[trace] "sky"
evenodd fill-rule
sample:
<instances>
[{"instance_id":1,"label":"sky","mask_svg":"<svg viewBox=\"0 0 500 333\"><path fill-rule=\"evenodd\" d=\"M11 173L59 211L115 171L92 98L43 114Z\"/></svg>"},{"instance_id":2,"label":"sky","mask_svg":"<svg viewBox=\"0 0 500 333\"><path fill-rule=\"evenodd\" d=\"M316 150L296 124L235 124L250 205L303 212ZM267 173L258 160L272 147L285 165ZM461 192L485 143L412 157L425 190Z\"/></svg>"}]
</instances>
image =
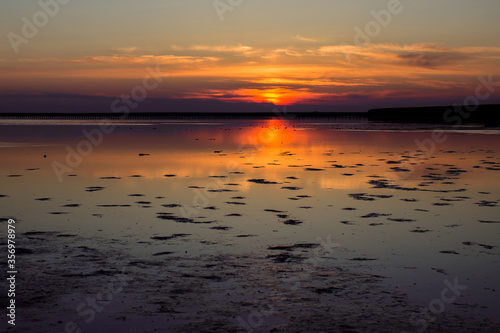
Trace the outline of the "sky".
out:
<instances>
[{"instance_id":1,"label":"sky","mask_svg":"<svg viewBox=\"0 0 500 333\"><path fill-rule=\"evenodd\" d=\"M480 76L493 82L500 82L500 0L494 0L167 0L70 0L4 1L0 15L0 99L21 102L40 95L55 102L73 96L99 101L126 96L155 99L212 100L233 103L271 103L277 105L305 106L357 111L374 106L405 106L462 103L469 96L476 94ZM481 103L495 103L500 101L500 83L489 94ZM0 111L9 112L11 104L0 104Z\"/></svg>"}]
</instances>

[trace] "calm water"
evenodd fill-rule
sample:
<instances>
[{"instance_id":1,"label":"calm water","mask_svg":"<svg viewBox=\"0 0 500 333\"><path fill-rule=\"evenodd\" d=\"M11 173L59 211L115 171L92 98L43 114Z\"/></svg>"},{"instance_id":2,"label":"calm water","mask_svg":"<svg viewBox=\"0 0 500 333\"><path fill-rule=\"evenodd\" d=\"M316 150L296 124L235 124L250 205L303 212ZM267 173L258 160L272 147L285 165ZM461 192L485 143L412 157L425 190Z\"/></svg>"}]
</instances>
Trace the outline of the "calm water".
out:
<instances>
[{"instance_id":1,"label":"calm water","mask_svg":"<svg viewBox=\"0 0 500 333\"><path fill-rule=\"evenodd\" d=\"M18 220L18 235L30 231L58 231L88 237L120 241L120 250L147 256L160 251L170 251L194 257L209 253L264 253L269 246L307 242L313 243L329 238L337 244L331 260L321 263L367 271L389 277L385 283L405 291L412 301L425 305L440 295L444 278L457 279L468 287L457 303L474 305L476 311L494 317L497 310L500 286L499 244L500 226L500 130L483 131L472 128L446 129L439 143L432 139L431 128L405 124L403 131L393 124L312 123L270 120L246 122L206 122L196 123L174 122L122 122L102 136L98 135L96 123L47 121L42 126L16 122L2 122L0 136L0 209L2 216ZM150 241L151 237L185 233L192 235L167 246ZM84 130L94 133L92 142L83 134ZM449 305L448 311L460 311L460 307Z\"/></svg>"}]
</instances>

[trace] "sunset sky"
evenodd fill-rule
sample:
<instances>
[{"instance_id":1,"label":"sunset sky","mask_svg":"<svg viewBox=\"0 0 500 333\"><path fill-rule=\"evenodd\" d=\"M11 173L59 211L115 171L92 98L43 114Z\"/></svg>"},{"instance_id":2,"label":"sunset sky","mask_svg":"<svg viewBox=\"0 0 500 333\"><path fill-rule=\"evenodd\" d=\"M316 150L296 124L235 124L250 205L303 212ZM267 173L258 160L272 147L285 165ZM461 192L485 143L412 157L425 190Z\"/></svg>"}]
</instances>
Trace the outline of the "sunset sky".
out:
<instances>
[{"instance_id":1,"label":"sunset sky","mask_svg":"<svg viewBox=\"0 0 500 333\"><path fill-rule=\"evenodd\" d=\"M147 66L161 70L161 84L148 92L148 97L175 99L214 99L233 102L265 102L280 105L322 105L362 107L394 105L406 106L451 103L461 103L466 96L474 95L480 76L487 77L491 74L495 82L500 82L500 0L470 0L299 0L144 0L73 0L54 8L55 0L36 1L3 1L0 16L1 45L0 50L0 95L23 99L22 95L40 95L59 96L70 95L118 97L128 93L148 75ZM500 83L498 88L485 103L500 102ZM25 27L38 19L37 32ZM47 7L50 15L44 14L40 3L53 4Z\"/></svg>"}]
</instances>

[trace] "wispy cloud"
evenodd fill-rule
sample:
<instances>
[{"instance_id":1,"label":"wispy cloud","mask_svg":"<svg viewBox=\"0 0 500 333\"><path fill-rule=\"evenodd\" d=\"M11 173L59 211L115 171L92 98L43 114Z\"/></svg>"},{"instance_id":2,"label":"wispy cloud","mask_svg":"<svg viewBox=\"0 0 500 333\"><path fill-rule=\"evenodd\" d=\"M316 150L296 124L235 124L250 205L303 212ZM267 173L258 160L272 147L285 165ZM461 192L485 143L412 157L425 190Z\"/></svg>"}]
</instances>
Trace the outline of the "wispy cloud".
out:
<instances>
[{"instance_id":1,"label":"wispy cloud","mask_svg":"<svg viewBox=\"0 0 500 333\"><path fill-rule=\"evenodd\" d=\"M253 50L253 48L249 46L241 45L234 46L232 45L195 45L188 48L190 50L201 51L222 52L226 52L243 53L248 52Z\"/></svg>"},{"instance_id":2,"label":"wispy cloud","mask_svg":"<svg viewBox=\"0 0 500 333\"><path fill-rule=\"evenodd\" d=\"M432 69L444 68L453 65L458 65L463 64L468 61L479 60L483 58L483 54L490 51L496 54L497 50L484 48L477 49L465 48L452 48L446 47L441 44L427 43L421 44L400 45L396 44L370 44L365 46L341 45L322 46L315 51L315 54L322 56L343 56L351 61L362 63L373 66L387 65L390 66L401 66L418 67Z\"/></svg>"},{"instance_id":3,"label":"wispy cloud","mask_svg":"<svg viewBox=\"0 0 500 333\"><path fill-rule=\"evenodd\" d=\"M122 48L117 48L114 50L118 53L128 54L138 50L138 47L120 47Z\"/></svg>"},{"instance_id":4,"label":"wispy cloud","mask_svg":"<svg viewBox=\"0 0 500 333\"><path fill-rule=\"evenodd\" d=\"M397 55L398 58L402 60L403 64L419 67L433 68L437 68L443 66L451 65L468 59L469 57L462 53L444 52L409 52L407 53L402 53Z\"/></svg>"},{"instance_id":5,"label":"wispy cloud","mask_svg":"<svg viewBox=\"0 0 500 333\"><path fill-rule=\"evenodd\" d=\"M298 34L294 36L292 36L292 40L293 39L305 42L318 42L318 40L312 38L308 38L304 37L299 34Z\"/></svg>"},{"instance_id":6,"label":"wispy cloud","mask_svg":"<svg viewBox=\"0 0 500 333\"><path fill-rule=\"evenodd\" d=\"M178 56L172 55L163 55L159 56L153 55L140 55L136 56L130 55L113 55L111 56L96 56L72 59L70 58L65 59L57 58L42 58L36 59L26 58L22 58L18 60L21 63L72 63L77 64L92 63L112 65L125 65L136 64L140 65L153 63L160 64L197 64L205 62L212 62L219 61L221 58L213 57Z\"/></svg>"}]
</instances>

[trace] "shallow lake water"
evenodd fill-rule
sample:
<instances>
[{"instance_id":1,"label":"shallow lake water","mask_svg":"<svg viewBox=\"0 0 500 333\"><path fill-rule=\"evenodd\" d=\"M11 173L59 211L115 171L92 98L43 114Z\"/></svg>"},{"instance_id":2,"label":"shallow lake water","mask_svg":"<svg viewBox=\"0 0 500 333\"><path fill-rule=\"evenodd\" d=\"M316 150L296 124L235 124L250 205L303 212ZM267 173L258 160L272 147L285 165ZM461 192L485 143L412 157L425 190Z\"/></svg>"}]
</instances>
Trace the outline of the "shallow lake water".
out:
<instances>
[{"instance_id":1,"label":"shallow lake water","mask_svg":"<svg viewBox=\"0 0 500 333\"><path fill-rule=\"evenodd\" d=\"M45 121L42 127L22 120L0 123L0 209L3 219L15 218L19 245L36 251L18 256L17 264L21 275L31 276L35 266L43 270L44 265L58 265L58 254L72 255L71 244L114 252L115 262L95 264L103 270L117 264L122 256L147 259L175 258L180 262L222 255L264 258L267 265L276 266L308 259L315 270L326 267L337 268L383 277L380 284L389 289L403 292L409 303L426 307L434 300L441 299L446 280L466 286L455 300L445 305L447 313L464 314L498 320L500 207L500 129L459 128L431 125L314 122L275 120L191 122L181 121L122 121L105 128L92 121ZM65 240L64 249L52 249L47 257L38 252L32 238L49 243L54 232L60 236L57 241ZM90 293L83 287L79 290L55 296L60 307L73 312L79 298L70 295ZM264 316L271 326L280 323L279 312L274 316ZM261 267L249 266L249 275L254 276ZM274 279L276 283L291 281L289 277ZM199 272L199 268L187 269L188 274ZM303 274L299 277L307 284L308 276ZM57 321L48 327L59 329ZM157 280L157 275L142 278Z\"/></svg>"}]
</instances>

